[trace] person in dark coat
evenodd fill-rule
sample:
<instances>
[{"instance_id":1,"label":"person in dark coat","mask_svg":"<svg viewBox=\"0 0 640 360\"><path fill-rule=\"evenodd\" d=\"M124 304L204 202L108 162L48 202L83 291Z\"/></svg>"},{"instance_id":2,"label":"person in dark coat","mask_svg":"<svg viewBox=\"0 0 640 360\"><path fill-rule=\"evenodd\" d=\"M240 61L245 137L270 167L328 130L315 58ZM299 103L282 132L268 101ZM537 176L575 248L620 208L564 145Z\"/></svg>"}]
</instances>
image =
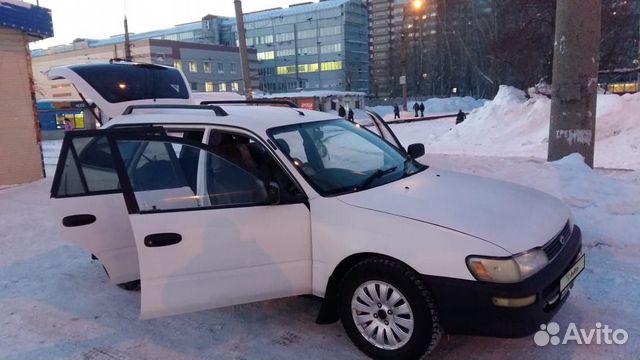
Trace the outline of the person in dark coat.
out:
<instances>
[{"instance_id":1,"label":"person in dark coat","mask_svg":"<svg viewBox=\"0 0 640 360\"><path fill-rule=\"evenodd\" d=\"M340 105L338 112L338 114L340 117L345 118L346 116L346 111L343 105Z\"/></svg>"},{"instance_id":2,"label":"person in dark coat","mask_svg":"<svg viewBox=\"0 0 640 360\"><path fill-rule=\"evenodd\" d=\"M354 113L352 109L350 108L349 107L347 118L349 121L354 122Z\"/></svg>"},{"instance_id":3,"label":"person in dark coat","mask_svg":"<svg viewBox=\"0 0 640 360\"><path fill-rule=\"evenodd\" d=\"M394 119L400 119L400 110L398 105L396 104L395 103L393 108L394 114Z\"/></svg>"},{"instance_id":4,"label":"person in dark coat","mask_svg":"<svg viewBox=\"0 0 640 360\"><path fill-rule=\"evenodd\" d=\"M460 109L456 117L456 125L462 123L466 118L466 114Z\"/></svg>"},{"instance_id":5,"label":"person in dark coat","mask_svg":"<svg viewBox=\"0 0 640 360\"><path fill-rule=\"evenodd\" d=\"M420 108L418 103L416 102L415 102L413 107L414 113L415 111L415 116L416 118L419 117L419 110Z\"/></svg>"},{"instance_id":6,"label":"person in dark coat","mask_svg":"<svg viewBox=\"0 0 640 360\"><path fill-rule=\"evenodd\" d=\"M423 102L421 102L419 106L420 114L421 112L421 117L424 117L425 106Z\"/></svg>"}]
</instances>

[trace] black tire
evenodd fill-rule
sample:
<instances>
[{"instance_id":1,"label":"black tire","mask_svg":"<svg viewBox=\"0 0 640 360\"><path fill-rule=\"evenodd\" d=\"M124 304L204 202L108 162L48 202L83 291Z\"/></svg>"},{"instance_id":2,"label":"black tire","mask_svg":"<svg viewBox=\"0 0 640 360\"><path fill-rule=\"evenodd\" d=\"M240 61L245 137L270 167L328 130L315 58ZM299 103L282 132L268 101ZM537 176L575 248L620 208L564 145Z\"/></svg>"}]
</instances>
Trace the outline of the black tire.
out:
<instances>
[{"instance_id":1,"label":"black tire","mask_svg":"<svg viewBox=\"0 0 640 360\"><path fill-rule=\"evenodd\" d=\"M442 331L439 322L437 310L433 299L419 275L411 268L395 260L382 257L375 257L362 261L351 268L345 275L341 283L338 306L341 319L346 332L355 345L364 353L372 358L377 359L393 360L397 359L408 360L419 359L425 356L435 348L441 336ZM390 285L398 290L411 308L413 319L413 329L407 341L397 349L384 349L373 344L362 334L354 320L352 312L352 301L355 291L362 285L371 281L380 281ZM382 319L383 314L376 315L376 320ZM362 326L363 330L372 325ZM387 298L391 298L392 290Z\"/></svg>"},{"instance_id":2,"label":"black tire","mask_svg":"<svg viewBox=\"0 0 640 360\"><path fill-rule=\"evenodd\" d=\"M125 290L130 291L140 291L141 289L141 283L139 279L138 280L128 281L130 282L121 283L117 284L118 287ZM105 266L103 265L102 264L103 269L105 272L108 278L110 278L110 276Z\"/></svg>"},{"instance_id":3,"label":"black tire","mask_svg":"<svg viewBox=\"0 0 640 360\"><path fill-rule=\"evenodd\" d=\"M140 280L136 280L128 282L118 284L116 285L122 289L129 291L140 291L141 287L141 283Z\"/></svg>"}]
</instances>

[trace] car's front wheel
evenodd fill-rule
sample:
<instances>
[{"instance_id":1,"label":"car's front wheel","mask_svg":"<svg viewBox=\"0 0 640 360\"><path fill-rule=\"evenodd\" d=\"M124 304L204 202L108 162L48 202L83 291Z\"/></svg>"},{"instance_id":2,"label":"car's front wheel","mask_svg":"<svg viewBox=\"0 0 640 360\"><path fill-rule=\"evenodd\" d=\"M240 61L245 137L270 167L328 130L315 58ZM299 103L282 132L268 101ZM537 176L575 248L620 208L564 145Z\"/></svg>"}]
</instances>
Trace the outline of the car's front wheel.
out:
<instances>
[{"instance_id":1,"label":"car's front wheel","mask_svg":"<svg viewBox=\"0 0 640 360\"><path fill-rule=\"evenodd\" d=\"M417 273L407 266L394 260L380 257L367 259L357 264L349 270L342 281L339 308L343 325L347 333L356 346L367 355L376 359L418 359L430 352L436 345L440 338L441 332L436 307L429 292Z\"/></svg>"}]
</instances>

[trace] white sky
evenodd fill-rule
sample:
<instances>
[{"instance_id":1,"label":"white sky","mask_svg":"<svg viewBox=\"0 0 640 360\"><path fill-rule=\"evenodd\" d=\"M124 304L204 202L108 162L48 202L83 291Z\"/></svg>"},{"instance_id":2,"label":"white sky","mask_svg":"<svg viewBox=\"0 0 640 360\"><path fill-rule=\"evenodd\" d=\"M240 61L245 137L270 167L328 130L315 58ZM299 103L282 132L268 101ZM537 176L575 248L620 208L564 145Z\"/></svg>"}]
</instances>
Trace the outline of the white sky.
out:
<instances>
[{"instance_id":1,"label":"white sky","mask_svg":"<svg viewBox=\"0 0 640 360\"><path fill-rule=\"evenodd\" d=\"M56 45L69 43L77 38L104 38L123 33L123 19L126 5L126 10L130 32L137 33L171 27L175 25L199 20L204 16L208 14L230 16L235 16L234 0L40 0L40 6L51 9L54 29L54 37L30 44L32 49L45 48ZM248 12L277 7L286 7L290 4L303 2L306 0L243 0L243 12ZM37 0L27 0L27 2L35 4Z\"/></svg>"}]
</instances>

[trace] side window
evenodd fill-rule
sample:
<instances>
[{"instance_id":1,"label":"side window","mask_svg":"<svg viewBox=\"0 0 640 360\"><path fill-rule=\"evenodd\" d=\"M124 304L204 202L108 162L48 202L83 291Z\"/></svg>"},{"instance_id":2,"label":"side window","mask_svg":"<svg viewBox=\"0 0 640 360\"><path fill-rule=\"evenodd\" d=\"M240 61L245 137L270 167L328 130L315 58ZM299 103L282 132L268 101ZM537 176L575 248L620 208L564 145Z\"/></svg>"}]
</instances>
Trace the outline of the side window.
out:
<instances>
[{"instance_id":1,"label":"side window","mask_svg":"<svg viewBox=\"0 0 640 360\"><path fill-rule=\"evenodd\" d=\"M281 166L261 143L248 136L221 131L212 131L210 135L209 144L211 150L217 155L257 178L264 184L276 184L280 191L280 199L281 203L287 203L298 202L303 193L287 172ZM284 147L286 152L288 144L283 142L278 145Z\"/></svg>"},{"instance_id":2,"label":"side window","mask_svg":"<svg viewBox=\"0 0 640 360\"><path fill-rule=\"evenodd\" d=\"M52 189L52 197L64 197L85 194L86 190L83 185L78 167L76 162L75 157L70 148L67 148L66 157L63 167L57 169L55 177L59 181L54 181L54 186Z\"/></svg>"},{"instance_id":3,"label":"side window","mask_svg":"<svg viewBox=\"0 0 640 360\"><path fill-rule=\"evenodd\" d=\"M127 171L140 212L218 207L263 205L270 203L267 191L268 178L263 176L262 169L263 163L255 146L250 143L236 143L226 142L207 151L180 141L148 140L117 140L119 149L130 147L138 149L129 157L123 159L127 166Z\"/></svg>"},{"instance_id":4,"label":"side window","mask_svg":"<svg viewBox=\"0 0 640 360\"><path fill-rule=\"evenodd\" d=\"M99 136L89 137L76 137L65 139L65 144L63 148L65 160L59 175L57 172L52 194L56 197L62 197L80 195L92 195L112 191L120 191L120 185L109 144L106 136Z\"/></svg>"},{"instance_id":5,"label":"side window","mask_svg":"<svg viewBox=\"0 0 640 360\"><path fill-rule=\"evenodd\" d=\"M94 138L86 138L81 137L73 139L73 144L76 150L78 157L78 163L85 178L89 193L93 192L113 190L120 190L119 181L111 151L109 143L105 136L101 136Z\"/></svg>"}]
</instances>

